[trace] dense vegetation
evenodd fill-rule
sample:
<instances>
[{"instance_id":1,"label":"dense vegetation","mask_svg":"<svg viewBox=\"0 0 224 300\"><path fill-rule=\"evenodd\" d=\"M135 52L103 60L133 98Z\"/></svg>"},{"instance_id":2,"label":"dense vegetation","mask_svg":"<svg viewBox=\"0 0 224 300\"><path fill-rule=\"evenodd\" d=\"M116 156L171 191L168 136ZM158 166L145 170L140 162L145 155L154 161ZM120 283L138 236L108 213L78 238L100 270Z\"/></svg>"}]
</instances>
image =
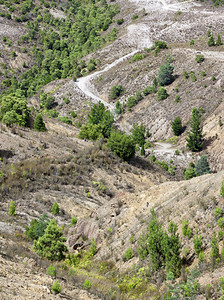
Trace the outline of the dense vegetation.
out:
<instances>
[{"instance_id":1,"label":"dense vegetation","mask_svg":"<svg viewBox=\"0 0 224 300\"><path fill-rule=\"evenodd\" d=\"M88 0L84 1L77 0L77 1L42 1L39 3L33 0L27 0L25 1L12 1L2 2L4 11L1 14L4 18L9 16L5 13L9 11L13 12L12 19L19 23L24 23L27 29L27 33L21 36L17 43L20 51L25 53L29 51L28 55L32 58L29 66L24 65L25 69L20 76L14 75L10 76L6 66L5 78L2 82L2 86L6 89L8 93L12 93L19 89L25 97L31 96L44 85L53 80L71 76L75 77L82 76L87 70L91 71L95 69L96 63L93 59L88 62L80 61L81 57L103 46L105 43L113 41L116 37L116 28L112 29L109 34L105 33L113 21L113 17L119 12L117 5L108 5L105 0L97 1ZM61 9L62 18L54 17L50 9L58 7ZM9 44L13 44L8 38L3 37L3 42ZM18 54L13 52L12 58Z\"/></svg>"}]
</instances>

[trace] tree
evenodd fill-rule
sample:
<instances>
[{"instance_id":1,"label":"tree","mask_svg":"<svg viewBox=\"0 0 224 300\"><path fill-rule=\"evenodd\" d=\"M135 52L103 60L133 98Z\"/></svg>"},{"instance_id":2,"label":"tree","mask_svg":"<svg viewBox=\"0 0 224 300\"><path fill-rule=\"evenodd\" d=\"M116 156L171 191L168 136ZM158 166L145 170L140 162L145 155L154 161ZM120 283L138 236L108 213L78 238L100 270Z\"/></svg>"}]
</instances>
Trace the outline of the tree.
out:
<instances>
[{"instance_id":1,"label":"tree","mask_svg":"<svg viewBox=\"0 0 224 300\"><path fill-rule=\"evenodd\" d=\"M38 114L35 119L34 122L34 130L37 131L46 131L45 123L44 122L41 114Z\"/></svg>"},{"instance_id":2,"label":"tree","mask_svg":"<svg viewBox=\"0 0 224 300\"><path fill-rule=\"evenodd\" d=\"M27 102L20 91L17 91L19 92L3 96L1 100L0 116L0 120L7 125L17 124L21 126L27 126L29 120L30 110L27 106Z\"/></svg>"},{"instance_id":3,"label":"tree","mask_svg":"<svg viewBox=\"0 0 224 300\"><path fill-rule=\"evenodd\" d=\"M187 147L192 151L194 152L198 152L202 150L203 143L203 139L201 122L201 118L199 113L197 109L194 107L192 110L191 128L191 132L188 133L188 138L186 138L187 143Z\"/></svg>"},{"instance_id":4,"label":"tree","mask_svg":"<svg viewBox=\"0 0 224 300\"><path fill-rule=\"evenodd\" d=\"M34 219L30 222L30 226L25 226L25 233L28 238L28 239L32 240L36 240L40 237L44 235L46 229L50 221L47 215L45 214L43 214L40 218L39 220L35 219Z\"/></svg>"},{"instance_id":5,"label":"tree","mask_svg":"<svg viewBox=\"0 0 224 300\"><path fill-rule=\"evenodd\" d=\"M135 143L133 140L132 136L127 135L118 131L112 131L112 132L108 140L107 146L116 154L121 158L128 161L129 160L135 155Z\"/></svg>"},{"instance_id":6,"label":"tree","mask_svg":"<svg viewBox=\"0 0 224 300\"><path fill-rule=\"evenodd\" d=\"M158 75L158 83L162 86L171 84L174 80L173 72L174 68L169 62L167 62L163 65L161 65Z\"/></svg>"},{"instance_id":7,"label":"tree","mask_svg":"<svg viewBox=\"0 0 224 300\"><path fill-rule=\"evenodd\" d=\"M198 161L196 164L196 175L199 176L203 175L204 174L208 174L210 173L210 169L209 164L207 158L207 156L202 156Z\"/></svg>"},{"instance_id":8,"label":"tree","mask_svg":"<svg viewBox=\"0 0 224 300\"><path fill-rule=\"evenodd\" d=\"M157 99L159 100L163 100L167 98L169 96L165 88L164 87L160 87L157 93Z\"/></svg>"},{"instance_id":9,"label":"tree","mask_svg":"<svg viewBox=\"0 0 224 300\"><path fill-rule=\"evenodd\" d=\"M132 131L132 136L135 143L136 144L140 146L141 148L141 155L144 155L145 153L144 147L145 141L145 127L142 125L144 124L138 125L138 123L134 123Z\"/></svg>"},{"instance_id":10,"label":"tree","mask_svg":"<svg viewBox=\"0 0 224 300\"><path fill-rule=\"evenodd\" d=\"M183 130L181 118L178 115L178 118L177 116L171 124L174 135L177 136L181 135L181 134Z\"/></svg>"},{"instance_id":11,"label":"tree","mask_svg":"<svg viewBox=\"0 0 224 300\"><path fill-rule=\"evenodd\" d=\"M215 46L215 41L213 35L211 35L208 40L208 43L207 43L209 47L211 46Z\"/></svg>"},{"instance_id":12,"label":"tree","mask_svg":"<svg viewBox=\"0 0 224 300\"><path fill-rule=\"evenodd\" d=\"M62 236L62 233L57 226L56 222L53 218L48 225L43 236L36 240L34 242L33 248L35 252L43 258L46 258L52 261L57 260L59 261L65 258L64 254L67 250L67 248L64 244L65 240L67 239Z\"/></svg>"}]
</instances>

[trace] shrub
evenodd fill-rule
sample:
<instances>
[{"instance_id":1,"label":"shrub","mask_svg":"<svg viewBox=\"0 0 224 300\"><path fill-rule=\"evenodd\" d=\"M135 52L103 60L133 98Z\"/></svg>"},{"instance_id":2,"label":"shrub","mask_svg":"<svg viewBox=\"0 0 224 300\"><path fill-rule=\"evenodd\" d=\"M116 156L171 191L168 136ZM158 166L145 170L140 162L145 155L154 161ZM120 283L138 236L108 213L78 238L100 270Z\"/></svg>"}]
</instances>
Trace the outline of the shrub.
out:
<instances>
[{"instance_id":1,"label":"shrub","mask_svg":"<svg viewBox=\"0 0 224 300\"><path fill-rule=\"evenodd\" d=\"M186 218L184 221L183 219L182 226L182 233L183 235L188 237L190 239L192 234L191 230L188 225L189 225L189 222Z\"/></svg>"},{"instance_id":2,"label":"shrub","mask_svg":"<svg viewBox=\"0 0 224 300\"><path fill-rule=\"evenodd\" d=\"M115 100L116 99L121 95L124 91L123 87L120 85L116 86L114 86L111 88L110 95L111 99Z\"/></svg>"},{"instance_id":3,"label":"shrub","mask_svg":"<svg viewBox=\"0 0 224 300\"><path fill-rule=\"evenodd\" d=\"M144 57L144 55L140 53L135 54L132 58L132 61L138 61L143 59Z\"/></svg>"},{"instance_id":4,"label":"shrub","mask_svg":"<svg viewBox=\"0 0 224 300\"><path fill-rule=\"evenodd\" d=\"M202 252L202 238L201 234L199 237L198 234L194 236L193 239L194 249L197 256L199 256L199 253Z\"/></svg>"},{"instance_id":5,"label":"shrub","mask_svg":"<svg viewBox=\"0 0 224 300\"><path fill-rule=\"evenodd\" d=\"M188 79L189 77L189 75L187 71L183 71L183 75L185 79Z\"/></svg>"},{"instance_id":6,"label":"shrub","mask_svg":"<svg viewBox=\"0 0 224 300\"><path fill-rule=\"evenodd\" d=\"M41 114L38 114L35 119L34 122L34 130L37 131L46 131L45 123L44 122Z\"/></svg>"},{"instance_id":7,"label":"shrub","mask_svg":"<svg viewBox=\"0 0 224 300\"><path fill-rule=\"evenodd\" d=\"M86 290L90 289L91 287L91 283L87 278L83 284L83 288Z\"/></svg>"},{"instance_id":8,"label":"shrub","mask_svg":"<svg viewBox=\"0 0 224 300\"><path fill-rule=\"evenodd\" d=\"M56 281L55 281L52 286L51 289L55 294L57 294L61 292L61 288L60 284Z\"/></svg>"},{"instance_id":9,"label":"shrub","mask_svg":"<svg viewBox=\"0 0 224 300\"><path fill-rule=\"evenodd\" d=\"M59 117L59 120L64 123L71 125L72 125L72 120L67 117L68 116L62 116L64 117Z\"/></svg>"},{"instance_id":10,"label":"shrub","mask_svg":"<svg viewBox=\"0 0 224 300\"><path fill-rule=\"evenodd\" d=\"M163 100L167 98L169 96L165 88L164 87L160 87L157 93L157 99L159 100Z\"/></svg>"},{"instance_id":11,"label":"shrub","mask_svg":"<svg viewBox=\"0 0 224 300\"><path fill-rule=\"evenodd\" d=\"M190 45L194 45L194 43L195 43L193 39L190 41Z\"/></svg>"},{"instance_id":12,"label":"shrub","mask_svg":"<svg viewBox=\"0 0 224 300\"><path fill-rule=\"evenodd\" d=\"M188 133L188 138L186 138L187 143L187 147L192 151L194 152L198 152L202 150L203 143L203 139L201 122L201 118L198 110L194 107L192 110L192 114L191 125L192 131Z\"/></svg>"},{"instance_id":13,"label":"shrub","mask_svg":"<svg viewBox=\"0 0 224 300\"><path fill-rule=\"evenodd\" d=\"M59 213L59 206L57 202L55 202L52 206L51 210L52 214L56 215L57 214Z\"/></svg>"},{"instance_id":14,"label":"shrub","mask_svg":"<svg viewBox=\"0 0 224 300\"><path fill-rule=\"evenodd\" d=\"M215 46L215 41L213 35L211 35L208 40L208 43L207 43L209 47L214 46Z\"/></svg>"},{"instance_id":15,"label":"shrub","mask_svg":"<svg viewBox=\"0 0 224 300\"><path fill-rule=\"evenodd\" d=\"M126 104L128 108L128 110L132 110L130 109L135 106L136 104L137 106L138 101L137 100L134 96L130 96L128 99Z\"/></svg>"},{"instance_id":16,"label":"shrub","mask_svg":"<svg viewBox=\"0 0 224 300\"><path fill-rule=\"evenodd\" d=\"M218 46L222 45L222 43L221 39L220 34L218 34L216 44Z\"/></svg>"},{"instance_id":17,"label":"shrub","mask_svg":"<svg viewBox=\"0 0 224 300\"><path fill-rule=\"evenodd\" d=\"M128 248L123 255L123 261L127 261L131 259L134 255L133 256L133 252L131 248Z\"/></svg>"},{"instance_id":18,"label":"shrub","mask_svg":"<svg viewBox=\"0 0 224 300\"><path fill-rule=\"evenodd\" d=\"M221 186L220 193L223 199L224 197L224 181L223 179Z\"/></svg>"},{"instance_id":19,"label":"shrub","mask_svg":"<svg viewBox=\"0 0 224 300\"><path fill-rule=\"evenodd\" d=\"M46 273L46 274L52 277L56 278L56 268L52 265L51 265L47 268Z\"/></svg>"},{"instance_id":20,"label":"shrub","mask_svg":"<svg viewBox=\"0 0 224 300\"><path fill-rule=\"evenodd\" d=\"M118 131L112 131L112 132L108 140L108 144L107 145L112 151L113 152L123 159L126 160L130 160L135 154L135 144L132 137Z\"/></svg>"},{"instance_id":21,"label":"shrub","mask_svg":"<svg viewBox=\"0 0 224 300\"><path fill-rule=\"evenodd\" d=\"M201 54L197 54L195 59L197 63L200 63L204 61L204 56Z\"/></svg>"},{"instance_id":22,"label":"shrub","mask_svg":"<svg viewBox=\"0 0 224 300\"><path fill-rule=\"evenodd\" d=\"M76 224L78 220L77 221L77 217L72 217L71 221L71 225L75 225Z\"/></svg>"},{"instance_id":23,"label":"shrub","mask_svg":"<svg viewBox=\"0 0 224 300\"><path fill-rule=\"evenodd\" d=\"M16 215L15 214L15 210L16 206L15 208L15 203L16 202L12 201L10 203L8 214L12 216Z\"/></svg>"},{"instance_id":24,"label":"shrub","mask_svg":"<svg viewBox=\"0 0 224 300\"><path fill-rule=\"evenodd\" d=\"M122 18L117 20L117 24L120 25L124 22L124 19Z\"/></svg>"},{"instance_id":25,"label":"shrub","mask_svg":"<svg viewBox=\"0 0 224 300\"><path fill-rule=\"evenodd\" d=\"M185 179L186 180L188 180L192 178L197 176L195 171L195 167L194 163L190 163L189 166L189 168L184 171Z\"/></svg>"},{"instance_id":26,"label":"shrub","mask_svg":"<svg viewBox=\"0 0 224 300\"><path fill-rule=\"evenodd\" d=\"M148 87L143 90L144 97L145 96L147 96L149 94L153 94L155 92L155 88L151 86Z\"/></svg>"}]
</instances>

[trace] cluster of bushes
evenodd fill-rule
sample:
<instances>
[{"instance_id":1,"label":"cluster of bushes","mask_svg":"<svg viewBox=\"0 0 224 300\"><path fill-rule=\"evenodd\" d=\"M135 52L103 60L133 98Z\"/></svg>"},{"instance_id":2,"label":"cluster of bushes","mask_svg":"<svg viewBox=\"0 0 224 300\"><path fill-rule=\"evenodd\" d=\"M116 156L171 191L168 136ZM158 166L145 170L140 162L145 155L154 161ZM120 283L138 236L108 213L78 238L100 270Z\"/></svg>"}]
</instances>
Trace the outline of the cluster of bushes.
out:
<instances>
[{"instance_id":1,"label":"cluster of bushes","mask_svg":"<svg viewBox=\"0 0 224 300\"><path fill-rule=\"evenodd\" d=\"M222 45L221 37L220 34L218 34L217 39L215 42L214 36L210 33L212 32L208 31L207 33L208 41L207 43L209 47L214 46L218 46Z\"/></svg>"}]
</instances>

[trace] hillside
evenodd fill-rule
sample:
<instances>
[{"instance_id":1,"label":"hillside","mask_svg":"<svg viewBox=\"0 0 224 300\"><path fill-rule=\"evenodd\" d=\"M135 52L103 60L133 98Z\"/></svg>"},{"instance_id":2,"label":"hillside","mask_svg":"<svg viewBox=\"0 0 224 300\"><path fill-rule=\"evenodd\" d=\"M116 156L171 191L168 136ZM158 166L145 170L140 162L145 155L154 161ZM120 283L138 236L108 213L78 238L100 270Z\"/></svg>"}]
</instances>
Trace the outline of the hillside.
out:
<instances>
[{"instance_id":1,"label":"hillside","mask_svg":"<svg viewBox=\"0 0 224 300\"><path fill-rule=\"evenodd\" d=\"M224 7L218 2L202 1L152 0L102 0L0 1L0 196L0 299L7 299L179 299L222 299L224 295L224 204L224 136L223 70L224 59L223 32ZM194 129L199 140L192 149L187 141ZM181 128L176 136L172 124L178 116L181 121Z\"/></svg>"}]
</instances>

